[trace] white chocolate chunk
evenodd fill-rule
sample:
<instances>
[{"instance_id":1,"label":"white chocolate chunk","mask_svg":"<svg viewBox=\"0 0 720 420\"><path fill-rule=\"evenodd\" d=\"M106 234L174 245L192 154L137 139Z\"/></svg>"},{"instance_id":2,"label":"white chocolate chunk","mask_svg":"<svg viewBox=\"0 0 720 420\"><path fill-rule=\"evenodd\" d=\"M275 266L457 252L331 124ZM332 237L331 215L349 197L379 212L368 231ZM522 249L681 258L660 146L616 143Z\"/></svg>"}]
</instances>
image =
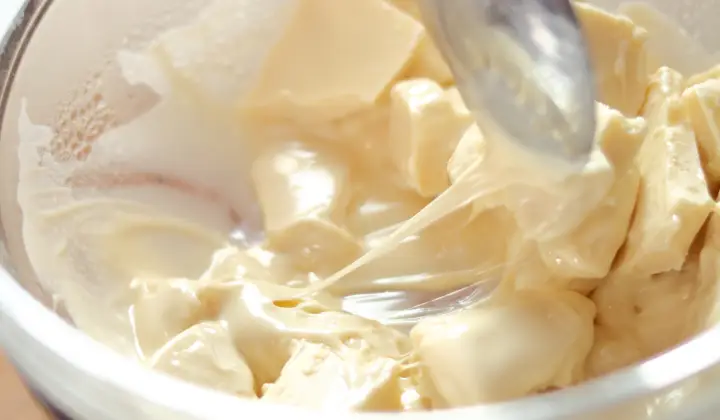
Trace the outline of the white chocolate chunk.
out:
<instances>
[{"instance_id":1,"label":"white chocolate chunk","mask_svg":"<svg viewBox=\"0 0 720 420\"><path fill-rule=\"evenodd\" d=\"M153 355L149 362L151 367L185 380L235 395L247 398L256 398L253 374L242 357L235 348L226 328L219 322L204 322L195 325L179 334L167 343Z\"/></svg>"},{"instance_id":2,"label":"white chocolate chunk","mask_svg":"<svg viewBox=\"0 0 720 420\"><path fill-rule=\"evenodd\" d=\"M681 74L674 70L667 67L661 67L650 77L645 100L642 110L642 115L645 119L650 130L660 126L677 124L685 122L686 117L683 113L678 111L678 103L684 90L685 80Z\"/></svg>"},{"instance_id":3,"label":"white chocolate chunk","mask_svg":"<svg viewBox=\"0 0 720 420\"><path fill-rule=\"evenodd\" d=\"M591 379L631 365L643 359L641 346L632 334L627 334L622 331L615 331L603 325L596 325L594 333L594 343L586 362L585 371L585 379Z\"/></svg>"},{"instance_id":4,"label":"white chocolate chunk","mask_svg":"<svg viewBox=\"0 0 720 420\"><path fill-rule=\"evenodd\" d=\"M450 184L446 170L447 163L463 133L472 123L472 118L462 104L457 102L460 95L446 93L440 85L428 79L417 79L398 83L394 86L391 92L390 144L396 164L408 184L422 196L431 197L443 192Z\"/></svg>"},{"instance_id":5,"label":"white chocolate chunk","mask_svg":"<svg viewBox=\"0 0 720 420\"><path fill-rule=\"evenodd\" d=\"M720 79L712 78L689 87L682 93L682 101L691 123L695 134L704 169L709 181L713 184L720 184L720 128L718 124L720 120Z\"/></svg>"},{"instance_id":6,"label":"white chocolate chunk","mask_svg":"<svg viewBox=\"0 0 720 420\"><path fill-rule=\"evenodd\" d=\"M341 224L345 217L349 200L348 169L342 160L327 152L321 152L297 143L291 143L270 148L255 160L252 169L252 176L263 215L268 244L272 250L293 255L298 259L297 264L303 268L314 271L331 272L349 263L361 253L361 246Z\"/></svg>"},{"instance_id":7,"label":"white chocolate chunk","mask_svg":"<svg viewBox=\"0 0 720 420\"><path fill-rule=\"evenodd\" d=\"M599 105L597 118L598 132L596 141L613 168L615 179L610 191L580 225L568 235L551 240L538 243L539 252L548 267L554 275L563 278L602 278L608 273L618 251L625 240L635 205L640 179L639 173L634 163L634 158L645 136L646 126L642 118L627 118L603 105Z\"/></svg>"},{"instance_id":8,"label":"white chocolate chunk","mask_svg":"<svg viewBox=\"0 0 720 420\"><path fill-rule=\"evenodd\" d=\"M281 40L271 51L265 63L260 77L246 104L252 110L300 121L326 121L338 118L371 106L385 92L388 85L399 75L410 59L424 33L424 29L415 19L382 0L339 0L335 1L317 0L301 0Z\"/></svg>"},{"instance_id":9,"label":"white chocolate chunk","mask_svg":"<svg viewBox=\"0 0 720 420\"><path fill-rule=\"evenodd\" d=\"M688 78L686 83L687 87L691 87L697 84L700 84L707 81L720 78L720 65L716 65L706 70L696 74L694 74Z\"/></svg>"},{"instance_id":10,"label":"white chocolate chunk","mask_svg":"<svg viewBox=\"0 0 720 420\"><path fill-rule=\"evenodd\" d=\"M646 31L624 16L610 14L594 6L584 3L575 3L574 8L585 34L597 84L598 100L612 108L618 110L627 116L637 116L643 102L647 83L646 56L645 43L647 36Z\"/></svg>"},{"instance_id":11,"label":"white chocolate chunk","mask_svg":"<svg viewBox=\"0 0 720 420\"><path fill-rule=\"evenodd\" d=\"M453 87L446 90L446 95L448 99L453 107L455 112L460 118L465 119L469 119L474 120L463 99L457 87Z\"/></svg>"},{"instance_id":12,"label":"white chocolate chunk","mask_svg":"<svg viewBox=\"0 0 720 420\"><path fill-rule=\"evenodd\" d=\"M720 205L716 204L713 209L707 225L704 244L699 256L700 264L699 280L701 283L701 291L697 294L706 298L703 303L705 312L702 316L701 325L702 329L713 327L720 323L720 289L718 289L718 280L720 277Z\"/></svg>"},{"instance_id":13,"label":"white chocolate chunk","mask_svg":"<svg viewBox=\"0 0 720 420\"><path fill-rule=\"evenodd\" d=\"M197 106L200 113L209 108L214 112L222 112L235 105L238 99L246 94L250 84L255 77L260 63L265 59L267 52L280 38L294 8L292 2L267 0L259 17L254 6L245 0L213 0L202 2L205 6L190 23L163 31L149 46L146 53L160 68L164 74L152 80L151 87L156 88L168 84L172 85L173 92L187 95L192 106ZM135 80L148 78L147 68L130 75ZM177 23L171 11L166 17L166 25L174 26L171 22Z\"/></svg>"},{"instance_id":14,"label":"white chocolate chunk","mask_svg":"<svg viewBox=\"0 0 720 420\"><path fill-rule=\"evenodd\" d=\"M401 398L400 363L396 360L376 354L362 342L353 343L353 346L341 346L338 350L323 344L297 340L290 358L283 368L279 378L275 383L266 385L261 399L270 402L287 404L315 409L354 410L371 410L375 411L398 410L402 408Z\"/></svg>"},{"instance_id":15,"label":"white chocolate chunk","mask_svg":"<svg viewBox=\"0 0 720 420\"><path fill-rule=\"evenodd\" d=\"M409 15L421 23L422 19L421 12L418 4L418 0L385 0L388 2Z\"/></svg>"},{"instance_id":16,"label":"white chocolate chunk","mask_svg":"<svg viewBox=\"0 0 720 420\"><path fill-rule=\"evenodd\" d=\"M131 286L136 291L136 298L130 309L131 321L135 334L137 351L142 358L150 356L168 341L188 328L199 319L203 306L197 295L197 288L191 280L183 279L136 279Z\"/></svg>"},{"instance_id":17,"label":"white chocolate chunk","mask_svg":"<svg viewBox=\"0 0 720 420\"><path fill-rule=\"evenodd\" d=\"M713 205L701 166L693 133L685 126L666 126L655 130L645 141L639 155L639 168L641 175L641 185L634 219L629 232L627 242L618 265L621 270L649 274L653 274L681 268L693 239L704 223Z\"/></svg>"},{"instance_id":18,"label":"white chocolate chunk","mask_svg":"<svg viewBox=\"0 0 720 420\"><path fill-rule=\"evenodd\" d=\"M306 120L296 126L305 137L313 138L330 143L341 145L352 156L352 166L354 171L366 172L376 176L384 176L387 184L388 166L392 165L390 153L388 149L390 109L388 101L384 101L370 108L350 114L342 118L330 121L310 124Z\"/></svg>"},{"instance_id":19,"label":"white chocolate chunk","mask_svg":"<svg viewBox=\"0 0 720 420\"><path fill-rule=\"evenodd\" d=\"M634 217L625 246L620 255L618 270L648 275L681 269L691 244L710 213L713 205L703 171L694 132L685 118L676 89L665 83L653 84L644 110L653 124L648 127L648 135L638 153L637 164L642 178Z\"/></svg>"},{"instance_id":20,"label":"white chocolate chunk","mask_svg":"<svg viewBox=\"0 0 720 420\"><path fill-rule=\"evenodd\" d=\"M689 258L680 271L669 271L654 275L615 273L605 280L593 294L592 299L596 304L598 313L596 324L605 330L603 338L594 345L599 348L594 350L590 363L593 375L606 373L653 356L661 352L678 345L699 331L706 316L707 295L704 291L706 287L699 277L697 250Z\"/></svg>"},{"instance_id":21,"label":"white chocolate chunk","mask_svg":"<svg viewBox=\"0 0 720 420\"><path fill-rule=\"evenodd\" d=\"M443 86L451 85L454 81L454 77L444 58L431 38L426 33L420 41L413 58L410 63L405 77L412 79L417 78L427 78L432 80Z\"/></svg>"},{"instance_id":22,"label":"white chocolate chunk","mask_svg":"<svg viewBox=\"0 0 720 420\"><path fill-rule=\"evenodd\" d=\"M406 78L427 78L433 80L439 84L445 86L453 83L453 76L447 64L429 34L425 32L417 48L405 74ZM389 2L415 19L418 23L422 24L422 18L419 6L417 0L389 0Z\"/></svg>"},{"instance_id":23,"label":"white chocolate chunk","mask_svg":"<svg viewBox=\"0 0 720 420\"><path fill-rule=\"evenodd\" d=\"M592 343L594 308L590 300L573 292L531 291L520 291L492 300L477 308L423 320L412 330L411 335L417 355L424 369L424 380L431 383L426 386L435 389L440 400L433 401L433 407L451 407L506 400L520 397L552 387L566 387L579 380L582 368Z\"/></svg>"},{"instance_id":24,"label":"white chocolate chunk","mask_svg":"<svg viewBox=\"0 0 720 420\"><path fill-rule=\"evenodd\" d=\"M661 67L667 66L686 76L706 69L718 63L718 57L708 53L700 42L676 21L676 17L666 15L657 10L652 3L646 3L635 1L621 3L617 11L628 17L637 25L646 30L648 36L645 45L647 50L648 62L646 71L649 75Z\"/></svg>"}]
</instances>

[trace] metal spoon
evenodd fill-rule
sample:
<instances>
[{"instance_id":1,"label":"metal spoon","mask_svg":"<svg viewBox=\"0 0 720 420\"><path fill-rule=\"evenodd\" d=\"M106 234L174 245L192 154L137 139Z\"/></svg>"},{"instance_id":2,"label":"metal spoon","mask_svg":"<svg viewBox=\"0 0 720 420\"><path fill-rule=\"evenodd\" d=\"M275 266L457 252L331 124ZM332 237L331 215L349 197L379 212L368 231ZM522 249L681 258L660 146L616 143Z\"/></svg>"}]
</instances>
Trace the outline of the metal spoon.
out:
<instances>
[{"instance_id":1,"label":"metal spoon","mask_svg":"<svg viewBox=\"0 0 720 420\"><path fill-rule=\"evenodd\" d=\"M582 164L587 160L592 147L595 124L594 82L582 32L569 0L419 0L425 23L454 74L457 85L467 105L472 111L480 127L485 131L497 130L533 152L554 158L564 162Z\"/></svg>"},{"instance_id":2,"label":"metal spoon","mask_svg":"<svg viewBox=\"0 0 720 420\"><path fill-rule=\"evenodd\" d=\"M594 82L585 48L583 35L568 0L419 0L426 24L450 66L461 94L483 130L496 130L495 134L505 135L530 151L579 168L586 162L592 149L595 126ZM423 292L401 291L350 296L344 299L344 310L405 330L427 316L439 315L475 305L489 295L498 284L500 275L485 276L482 282L459 290L449 290L429 296Z\"/></svg>"}]
</instances>

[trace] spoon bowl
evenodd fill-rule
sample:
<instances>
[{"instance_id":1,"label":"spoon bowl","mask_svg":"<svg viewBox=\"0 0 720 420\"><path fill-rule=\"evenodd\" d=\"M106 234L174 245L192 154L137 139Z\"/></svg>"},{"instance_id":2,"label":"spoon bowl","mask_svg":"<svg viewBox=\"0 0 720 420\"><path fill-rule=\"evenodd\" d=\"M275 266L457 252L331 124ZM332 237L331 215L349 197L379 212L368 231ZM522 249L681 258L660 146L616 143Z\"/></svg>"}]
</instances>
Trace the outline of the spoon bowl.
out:
<instances>
[{"instance_id":1,"label":"spoon bowl","mask_svg":"<svg viewBox=\"0 0 720 420\"><path fill-rule=\"evenodd\" d=\"M582 31L569 0L420 0L421 10L428 29L453 72L458 89L481 129L489 135L507 137L532 152L578 168L587 161L592 148L595 129L595 104L594 81Z\"/></svg>"}]
</instances>

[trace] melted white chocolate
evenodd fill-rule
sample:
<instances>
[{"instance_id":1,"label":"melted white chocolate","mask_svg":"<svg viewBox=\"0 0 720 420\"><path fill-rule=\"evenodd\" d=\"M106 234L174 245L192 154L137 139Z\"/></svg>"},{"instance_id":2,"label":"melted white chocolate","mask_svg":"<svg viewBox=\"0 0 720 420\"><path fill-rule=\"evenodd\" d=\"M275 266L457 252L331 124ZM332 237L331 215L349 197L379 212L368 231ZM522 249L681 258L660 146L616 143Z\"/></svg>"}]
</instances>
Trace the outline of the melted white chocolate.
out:
<instances>
[{"instance_id":1,"label":"melted white chocolate","mask_svg":"<svg viewBox=\"0 0 720 420\"><path fill-rule=\"evenodd\" d=\"M253 373L235 347L226 327L220 322L204 322L192 326L174 337L155 353L149 361L149 365L154 368L183 379L236 395L248 398L256 398Z\"/></svg>"},{"instance_id":2,"label":"melted white chocolate","mask_svg":"<svg viewBox=\"0 0 720 420\"><path fill-rule=\"evenodd\" d=\"M597 130L590 160L576 172L565 171L524 152L488 125L481 131L464 105L449 70L425 30L415 0L297 0L292 7L274 7L286 28L272 35L248 20L237 1L217 0L192 23L165 33L141 53L123 53L121 63L131 82L144 82L162 97L149 113L99 136L82 162L58 161L46 153L56 140L50 128L33 126L25 112L20 122L22 164L18 200L23 208L25 243L39 276L59 294L76 324L98 339L160 371L235 395L320 409L351 410L418 410L504 401L575 384L660 353L719 320L717 276L720 265L720 233L715 195L720 178L717 102L720 97L720 71L716 68L692 76L661 66L681 55L658 56L663 19L632 7L623 9L633 20L579 2L574 5L586 33L598 85ZM465 310L423 319L406 335L375 320L342 311L344 297L370 296L381 304L393 291L406 293L408 307L487 280L503 280L490 298ZM251 54L243 33L276 45L262 54ZM256 71L242 67L247 57L254 57ZM255 82L244 95L240 85Z\"/></svg>"},{"instance_id":3,"label":"melted white chocolate","mask_svg":"<svg viewBox=\"0 0 720 420\"><path fill-rule=\"evenodd\" d=\"M296 341L290 358L283 368L278 380L264 389L262 399L271 402L293 404L318 409L344 409L385 411L402 409L402 396L403 392L400 361L378 354L367 343L360 340L339 346L333 346L305 341Z\"/></svg>"}]
</instances>

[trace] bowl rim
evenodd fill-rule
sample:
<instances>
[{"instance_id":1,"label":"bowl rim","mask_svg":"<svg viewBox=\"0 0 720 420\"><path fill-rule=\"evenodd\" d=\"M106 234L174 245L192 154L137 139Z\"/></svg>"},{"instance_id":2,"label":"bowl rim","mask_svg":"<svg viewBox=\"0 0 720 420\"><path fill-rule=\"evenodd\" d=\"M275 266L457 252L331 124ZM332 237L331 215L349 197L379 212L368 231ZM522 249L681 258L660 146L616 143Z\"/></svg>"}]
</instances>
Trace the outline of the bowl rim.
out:
<instances>
[{"instance_id":1,"label":"bowl rim","mask_svg":"<svg viewBox=\"0 0 720 420\"><path fill-rule=\"evenodd\" d=\"M32 383L39 371L33 367L31 352L22 346L38 345L45 353L44 370L72 370L97 387L104 388L109 393L132 396L129 404L145 403L193 418L214 419L236 418L237 413L265 415L293 416L301 420L334 419L339 415L237 398L191 384L148 369L93 340L39 302L15 280L5 267L0 267L0 343L10 358L22 372L27 373ZM555 419L587 414L617 406L637 398L647 397L678 384L720 363L720 353L712 350L720 347L720 326L716 326L674 349L645 362L564 390L507 402L433 412L401 413L342 413L343 418L389 420L401 416L410 420L432 420L446 414L469 419L483 416L494 419ZM16 19L6 28L0 26L0 128L8 103L16 73L35 30L54 0L21 0L17 2ZM52 401L62 406L63 401ZM66 407L72 411L78 407Z\"/></svg>"}]
</instances>

